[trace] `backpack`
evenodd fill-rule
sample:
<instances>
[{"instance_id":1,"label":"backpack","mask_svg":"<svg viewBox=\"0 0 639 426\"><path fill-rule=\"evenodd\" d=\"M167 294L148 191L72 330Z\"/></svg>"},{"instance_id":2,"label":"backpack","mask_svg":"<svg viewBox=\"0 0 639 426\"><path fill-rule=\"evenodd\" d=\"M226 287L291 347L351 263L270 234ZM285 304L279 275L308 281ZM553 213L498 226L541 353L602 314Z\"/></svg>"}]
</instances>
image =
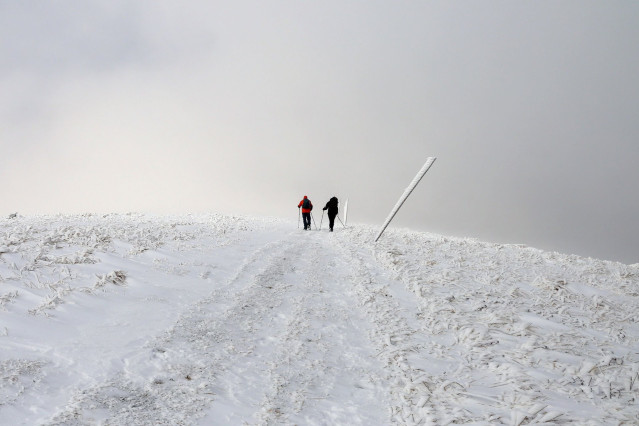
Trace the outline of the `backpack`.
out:
<instances>
[{"instance_id":1,"label":"backpack","mask_svg":"<svg viewBox=\"0 0 639 426\"><path fill-rule=\"evenodd\" d=\"M308 199L304 199L302 207L304 208L302 209L312 209L310 200L307 198Z\"/></svg>"}]
</instances>

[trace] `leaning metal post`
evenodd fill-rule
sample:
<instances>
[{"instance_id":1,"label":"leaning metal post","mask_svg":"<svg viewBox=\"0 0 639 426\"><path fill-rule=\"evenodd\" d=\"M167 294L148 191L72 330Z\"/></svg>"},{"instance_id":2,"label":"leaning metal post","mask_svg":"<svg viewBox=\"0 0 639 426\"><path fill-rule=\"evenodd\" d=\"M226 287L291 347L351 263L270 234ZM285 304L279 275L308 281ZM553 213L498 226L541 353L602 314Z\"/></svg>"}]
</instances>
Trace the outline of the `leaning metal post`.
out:
<instances>
[{"instance_id":1,"label":"leaning metal post","mask_svg":"<svg viewBox=\"0 0 639 426\"><path fill-rule=\"evenodd\" d=\"M408 197L412 192L436 159L436 157L429 157L426 162L411 182L402 195L387 218L379 232L374 241L377 242L380 237Z\"/></svg>"}]
</instances>

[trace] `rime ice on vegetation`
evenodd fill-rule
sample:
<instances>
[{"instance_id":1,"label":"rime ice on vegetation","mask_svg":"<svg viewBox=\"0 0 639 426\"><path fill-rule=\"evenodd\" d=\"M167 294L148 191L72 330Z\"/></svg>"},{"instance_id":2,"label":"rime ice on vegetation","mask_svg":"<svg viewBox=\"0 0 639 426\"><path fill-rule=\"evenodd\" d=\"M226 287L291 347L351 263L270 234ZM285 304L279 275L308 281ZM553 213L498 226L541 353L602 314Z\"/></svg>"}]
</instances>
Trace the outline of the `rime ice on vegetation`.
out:
<instances>
[{"instance_id":1,"label":"rime ice on vegetation","mask_svg":"<svg viewBox=\"0 0 639 426\"><path fill-rule=\"evenodd\" d=\"M294 223L277 219L213 215L158 217L135 214L0 218L0 419L7 424L280 424L626 424L639 423L639 264L629 265L543 251L518 245L501 245L399 229L386 230L383 239L373 245L377 229L363 225L335 226L335 232L300 232Z\"/></svg>"}]
</instances>

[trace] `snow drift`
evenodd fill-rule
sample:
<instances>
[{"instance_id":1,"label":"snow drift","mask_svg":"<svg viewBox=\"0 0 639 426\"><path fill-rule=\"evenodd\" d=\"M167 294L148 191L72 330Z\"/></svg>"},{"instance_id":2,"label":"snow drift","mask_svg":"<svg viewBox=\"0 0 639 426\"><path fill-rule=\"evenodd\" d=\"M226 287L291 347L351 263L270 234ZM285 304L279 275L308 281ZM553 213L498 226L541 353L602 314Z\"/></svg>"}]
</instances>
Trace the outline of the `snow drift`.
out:
<instances>
[{"instance_id":1,"label":"snow drift","mask_svg":"<svg viewBox=\"0 0 639 426\"><path fill-rule=\"evenodd\" d=\"M130 215L14 217L0 222L0 424L269 424L545 424L614 424L639 422L639 324L639 266L546 252L518 245L502 245L389 228L380 242L373 243L376 229L364 225L336 226L336 233L299 231L291 221L214 215L165 217Z\"/></svg>"}]
</instances>

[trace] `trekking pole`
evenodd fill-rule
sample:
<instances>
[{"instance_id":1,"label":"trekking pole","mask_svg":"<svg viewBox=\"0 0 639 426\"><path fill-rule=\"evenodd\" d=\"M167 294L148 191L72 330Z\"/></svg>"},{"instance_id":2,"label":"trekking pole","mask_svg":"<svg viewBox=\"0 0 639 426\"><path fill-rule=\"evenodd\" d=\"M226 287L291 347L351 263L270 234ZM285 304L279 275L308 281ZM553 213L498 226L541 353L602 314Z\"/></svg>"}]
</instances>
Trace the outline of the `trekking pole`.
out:
<instances>
[{"instance_id":1,"label":"trekking pole","mask_svg":"<svg viewBox=\"0 0 639 426\"><path fill-rule=\"evenodd\" d=\"M321 223L320 221L320 226L319 230L321 230L323 220L324 210L322 213Z\"/></svg>"},{"instance_id":2,"label":"trekking pole","mask_svg":"<svg viewBox=\"0 0 639 426\"><path fill-rule=\"evenodd\" d=\"M344 227L345 228L346 228L346 224L345 226L344 224L341 219L340 219L338 215L337 216L337 217L340 222Z\"/></svg>"},{"instance_id":3,"label":"trekking pole","mask_svg":"<svg viewBox=\"0 0 639 426\"><path fill-rule=\"evenodd\" d=\"M310 213L314 224L315 224L316 230L317 228L317 227L316 223L314 219L314 217L312 213L312 212Z\"/></svg>"},{"instance_id":4,"label":"trekking pole","mask_svg":"<svg viewBox=\"0 0 639 426\"><path fill-rule=\"evenodd\" d=\"M298 230L300 226L301 211L298 207Z\"/></svg>"}]
</instances>

